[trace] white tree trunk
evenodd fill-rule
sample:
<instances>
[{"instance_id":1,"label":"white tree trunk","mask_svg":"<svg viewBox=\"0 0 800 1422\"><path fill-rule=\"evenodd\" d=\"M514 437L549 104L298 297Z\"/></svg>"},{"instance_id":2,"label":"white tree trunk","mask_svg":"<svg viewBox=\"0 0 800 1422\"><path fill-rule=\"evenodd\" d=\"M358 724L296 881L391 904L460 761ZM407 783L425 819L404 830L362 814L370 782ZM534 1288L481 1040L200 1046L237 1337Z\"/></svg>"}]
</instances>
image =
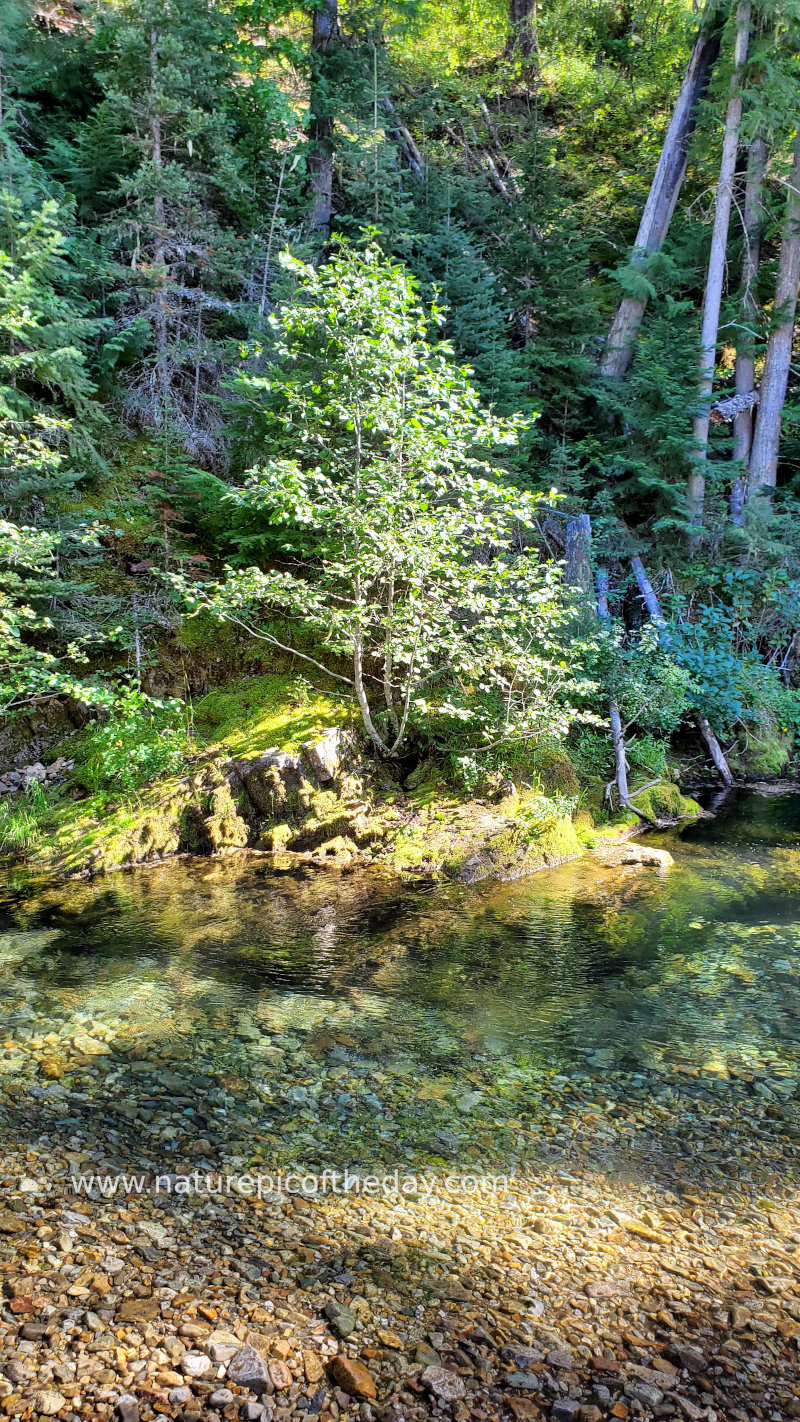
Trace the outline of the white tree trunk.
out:
<instances>
[{"instance_id":1,"label":"white tree trunk","mask_svg":"<svg viewBox=\"0 0 800 1422\"><path fill-rule=\"evenodd\" d=\"M722 153L704 301L701 341L699 392L700 411L693 420L693 455L695 466L688 480L687 500L689 521L693 529L692 539L696 544L702 532L705 479L704 467L707 454L711 401L730 220L742 108L741 80L748 49L751 9L749 0L739 0L736 13L736 30L734 50L734 65L724 131Z\"/></svg>"},{"instance_id":2,"label":"white tree trunk","mask_svg":"<svg viewBox=\"0 0 800 1422\"><path fill-rule=\"evenodd\" d=\"M785 402L791 359L794 325L800 282L800 133L794 143L794 160L789 180L775 297L775 323L768 340L758 413L750 460L748 498L765 486L775 486L776 482L781 429L781 414Z\"/></svg>"},{"instance_id":3,"label":"white tree trunk","mask_svg":"<svg viewBox=\"0 0 800 1422\"><path fill-rule=\"evenodd\" d=\"M743 223L745 243L741 281L741 323L743 328L738 339L735 375L735 394L743 396L753 391L755 379L754 345L752 332L758 311L756 289L760 260L760 244L763 212L762 192L766 161L766 142L758 136L751 143L748 156L743 215ZM733 459L741 466L733 481L730 500L730 513L733 524L739 526L743 523L746 488L746 471L750 456L755 412L751 407L735 415Z\"/></svg>"},{"instance_id":4,"label":"white tree trunk","mask_svg":"<svg viewBox=\"0 0 800 1422\"><path fill-rule=\"evenodd\" d=\"M719 52L720 42L716 22L716 8L712 7L707 21L698 34L667 132L640 223L633 251L633 261L661 250L678 199L686 169L688 141L693 130L698 104L704 95ZM600 362L600 373L608 378L623 379L632 358L635 340L645 311L646 300L625 295L617 308Z\"/></svg>"}]
</instances>

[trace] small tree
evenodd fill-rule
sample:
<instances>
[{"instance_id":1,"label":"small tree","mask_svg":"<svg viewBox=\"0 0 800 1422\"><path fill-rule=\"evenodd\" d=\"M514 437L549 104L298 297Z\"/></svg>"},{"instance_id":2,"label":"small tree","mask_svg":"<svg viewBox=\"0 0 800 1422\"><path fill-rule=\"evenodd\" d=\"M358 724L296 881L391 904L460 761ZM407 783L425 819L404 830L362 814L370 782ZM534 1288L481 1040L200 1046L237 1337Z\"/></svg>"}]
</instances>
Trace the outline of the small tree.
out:
<instances>
[{"instance_id":1,"label":"small tree","mask_svg":"<svg viewBox=\"0 0 800 1422\"><path fill-rule=\"evenodd\" d=\"M414 281L402 266L390 264L374 246L361 251L346 246L319 272L289 257L283 261L297 279L296 296L273 319L277 358L268 378L246 379L254 417L273 456L229 497L284 530L280 569L228 569L225 581L188 587L189 605L241 623L257 636L282 647L256 616L259 604L279 609L297 623L297 642L289 649L353 687L366 733L381 754L397 756L413 724L430 734L434 723L468 737L477 750L546 730L565 733L582 687L574 642L567 662L560 636L572 610L560 589L560 568L541 562L532 536L544 498L510 488L487 452L516 442L519 421L500 421L481 405L466 369L455 366L448 345L434 342L431 332L443 317L436 308L427 317L417 298ZM309 635L323 648L316 659L300 649ZM338 669L347 657L351 675Z\"/></svg>"}]
</instances>

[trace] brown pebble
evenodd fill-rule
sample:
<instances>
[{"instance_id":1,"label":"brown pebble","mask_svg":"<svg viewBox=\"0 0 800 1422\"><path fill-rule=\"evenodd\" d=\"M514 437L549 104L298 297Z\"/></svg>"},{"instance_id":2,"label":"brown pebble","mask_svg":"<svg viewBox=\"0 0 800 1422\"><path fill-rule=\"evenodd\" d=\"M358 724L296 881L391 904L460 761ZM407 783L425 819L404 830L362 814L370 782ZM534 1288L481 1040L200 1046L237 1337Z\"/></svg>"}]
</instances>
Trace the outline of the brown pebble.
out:
<instances>
[{"instance_id":1,"label":"brown pebble","mask_svg":"<svg viewBox=\"0 0 800 1422\"><path fill-rule=\"evenodd\" d=\"M343 1391L351 1396L361 1397L368 1400L376 1398L377 1394L376 1386L371 1374L362 1363L343 1354L338 1354L331 1362L330 1369L333 1379Z\"/></svg>"}]
</instances>

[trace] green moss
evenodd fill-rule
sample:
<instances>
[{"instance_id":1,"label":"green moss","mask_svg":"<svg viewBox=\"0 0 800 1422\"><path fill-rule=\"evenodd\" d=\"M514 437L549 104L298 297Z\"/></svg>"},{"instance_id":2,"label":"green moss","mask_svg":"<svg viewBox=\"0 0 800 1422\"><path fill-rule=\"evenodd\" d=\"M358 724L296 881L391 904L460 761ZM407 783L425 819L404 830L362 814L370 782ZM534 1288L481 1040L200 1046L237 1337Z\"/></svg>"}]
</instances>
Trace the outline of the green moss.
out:
<instances>
[{"instance_id":1,"label":"green moss","mask_svg":"<svg viewBox=\"0 0 800 1422\"><path fill-rule=\"evenodd\" d=\"M211 852L218 852L247 846L250 835L249 826L239 813L228 782L224 782L212 790L209 798L208 813L204 820L204 824L208 847Z\"/></svg>"},{"instance_id":2,"label":"green moss","mask_svg":"<svg viewBox=\"0 0 800 1422\"><path fill-rule=\"evenodd\" d=\"M538 753L536 759L536 769L542 789L546 795L560 794L569 797L577 797L580 792L580 783L574 766L568 754L561 748L544 746Z\"/></svg>"},{"instance_id":3,"label":"green moss","mask_svg":"<svg viewBox=\"0 0 800 1422\"><path fill-rule=\"evenodd\" d=\"M758 778L767 778L778 777L784 774L789 764L794 739L790 733L783 733L776 728L751 739L749 748L740 758L747 773Z\"/></svg>"},{"instance_id":4,"label":"green moss","mask_svg":"<svg viewBox=\"0 0 800 1422\"><path fill-rule=\"evenodd\" d=\"M701 811L697 802L683 795L677 786L668 782L663 782L639 794L632 790L635 803L648 818L654 820L697 818Z\"/></svg>"},{"instance_id":5,"label":"green moss","mask_svg":"<svg viewBox=\"0 0 800 1422\"><path fill-rule=\"evenodd\" d=\"M354 718L351 703L310 689L295 676L272 674L242 679L203 697L194 708L195 729L205 742L238 757L254 756L274 747L296 752L305 741L315 739L332 726L349 726Z\"/></svg>"}]
</instances>

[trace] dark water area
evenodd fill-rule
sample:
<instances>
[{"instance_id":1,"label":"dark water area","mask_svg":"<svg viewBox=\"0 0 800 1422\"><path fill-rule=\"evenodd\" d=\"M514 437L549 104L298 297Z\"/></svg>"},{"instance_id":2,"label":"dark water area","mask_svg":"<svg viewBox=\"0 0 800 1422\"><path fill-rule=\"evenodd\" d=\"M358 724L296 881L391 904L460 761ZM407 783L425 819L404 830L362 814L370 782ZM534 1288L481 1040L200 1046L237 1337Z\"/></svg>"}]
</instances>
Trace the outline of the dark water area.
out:
<instances>
[{"instance_id":1,"label":"dark water area","mask_svg":"<svg viewBox=\"0 0 800 1422\"><path fill-rule=\"evenodd\" d=\"M603 865L595 855L510 885L402 884L378 872L338 873L304 867L278 871L267 859L184 860L88 883L44 883L10 868L0 884L0 1092L8 1091L19 1129L21 1091L36 1130L76 1093L78 1119L93 1119L102 1092L106 1147L118 1148L144 1126L144 1144L178 1156L199 1139L209 1159L230 1151L333 1156L358 1142L373 1155L489 1158L503 1150L518 1161L578 1128L561 1101L562 1129L554 1118L553 1093L593 1098L683 1102L674 1119L694 1118L685 1096L699 1093L711 1111L729 1093L793 1131L800 1020L800 795L734 792L715 817L657 837L677 861L672 871ZM610 1149L618 1129L600 1124L596 1149Z\"/></svg>"}]
</instances>

